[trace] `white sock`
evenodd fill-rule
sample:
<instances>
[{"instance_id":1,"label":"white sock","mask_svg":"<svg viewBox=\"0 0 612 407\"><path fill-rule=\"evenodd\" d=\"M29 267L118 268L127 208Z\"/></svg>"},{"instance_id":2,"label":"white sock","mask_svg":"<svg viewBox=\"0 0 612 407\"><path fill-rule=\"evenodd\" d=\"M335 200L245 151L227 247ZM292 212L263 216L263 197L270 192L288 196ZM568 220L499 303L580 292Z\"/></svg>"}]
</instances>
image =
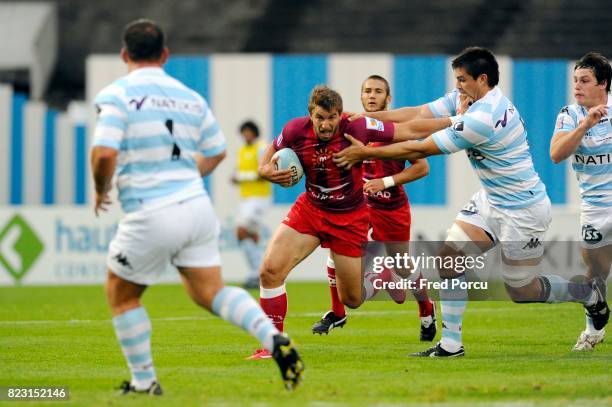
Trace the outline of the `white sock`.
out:
<instances>
[{"instance_id":1,"label":"white sock","mask_svg":"<svg viewBox=\"0 0 612 407\"><path fill-rule=\"evenodd\" d=\"M214 313L229 322L242 328L260 341L265 349L271 352L273 347L273 337L279 332L254 299L242 288L227 286L218 292L213 301L212 307Z\"/></svg>"},{"instance_id":2,"label":"white sock","mask_svg":"<svg viewBox=\"0 0 612 407\"><path fill-rule=\"evenodd\" d=\"M145 309L143 306L127 311L113 318L113 325L124 355L126 357L131 374L131 384L138 390L144 390L149 388L153 382L157 380L152 358L150 340L152 330L150 321Z\"/></svg>"},{"instance_id":3,"label":"white sock","mask_svg":"<svg viewBox=\"0 0 612 407\"><path fill-rule=\"evenodd\" d=\"M449 289L440 289L440 298L442 318L442 331L441 344L444 349L449 352L456 352L462 347L462 321L467 303L467 289L458 287L451 288L452 279L448 279ZM465 276L460 276L455 279L465 283Z\"/></svg>"},{"instance_id":4,"label":"white sock","mask_svg":"<svg viewBox=\"0 0 612 407\"><path fill-rule=\"evenodd\" d=\"M379 273L368 272L364 274L363 286L365 293L364 302L372 298L378 293L379 289L374 287L374 280L381 280L376 283L378 287L382 284L382 280Z\"/></svg>"},{"instance_id":5,"label":"white sock","mask_svg":"<svg viewBox=\"0 0 612 407\"><path fill-rule=\"evenodd\" d=\"M569 281L558 275L543 275L539 277L542 282L549 291L546 301L548 303L577 302L587 305L591 305L595 303L597 299L597 296L595 292L591 287L589 283L585 282L577 283Z\"/></svg>"}]
</instances>

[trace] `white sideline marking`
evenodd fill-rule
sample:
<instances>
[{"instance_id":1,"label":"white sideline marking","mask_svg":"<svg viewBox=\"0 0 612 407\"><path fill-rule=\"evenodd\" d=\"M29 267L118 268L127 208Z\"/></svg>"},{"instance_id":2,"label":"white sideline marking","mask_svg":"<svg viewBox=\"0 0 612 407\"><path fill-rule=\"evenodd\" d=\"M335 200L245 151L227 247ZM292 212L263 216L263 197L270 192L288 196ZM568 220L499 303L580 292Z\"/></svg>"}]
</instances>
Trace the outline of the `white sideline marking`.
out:
<instances>
[{"instance_id":1,"label":"white sideline marking","mask_svg":"<svg viewBox=\"0 0 612 407\"><path fill-rule=\"evenodd\" d=\"M29 325L42 325L49 324L69 325L110 323L112 319L108 318L109 319L93 320L72 319L68 320L28 320L0 321L0 326ZM409 310L366 311L358 311L348 310L349 316L368 317L377 317L389 315L412 315L416 312L413 308ZM178 321L187 321L217 319L215 315L204 315L197 316L169 317L159 318L151 318L151 321L171 322ZM318 312L289 313L287 317L321 317L325 311ZM469 313L483 313L501 310L498 308L480 308L476 309L471 309Z\"/></svg>"}]
</instances>

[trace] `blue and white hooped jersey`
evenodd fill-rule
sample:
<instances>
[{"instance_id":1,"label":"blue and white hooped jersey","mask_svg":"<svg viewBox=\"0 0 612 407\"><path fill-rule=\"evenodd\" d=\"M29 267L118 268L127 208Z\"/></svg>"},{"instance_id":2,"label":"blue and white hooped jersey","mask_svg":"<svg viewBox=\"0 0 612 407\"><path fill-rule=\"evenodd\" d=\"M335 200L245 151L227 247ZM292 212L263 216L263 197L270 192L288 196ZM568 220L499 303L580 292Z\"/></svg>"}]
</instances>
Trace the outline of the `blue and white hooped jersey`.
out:
<instances>
[{"instance_id":1,"label":"blue and white hooped jersey","mask_svg":"<svg viewBox=\"0 0 612 407\"><path fill-rule=\"evenodd\" d=\"M608 94L608 115L600 120L597 124L587 131L577 149L573 154L572 165L578 180L583 203L596 206L608 207L612 206L612 95ZM584 107L577 104L573 104L562 108L557 118L554 132L574 130L587 115L589 111Z\"/></svg>"},{"instance_id":2,"label":"blue and white hooped jersey","mask_svg":"<svg viewBox=\"0 0 612 407\"><path fill-rule=\"evenodd\" d=\"M502 208L525 208L547 198L545 187L535 170L527 141L527 132L518 111L496 86L482 98L471 105L466 113L453 126L432 134L434 142L446 155L465 149L472 166L481 182L491 205ZM427 105L435 117L447 117L456 115L459 102L459 90L455 90Z\"/></svg>"},{"instance_id":3,"label":"blue and white hooped jersey","mask_svg":"<svg viewBox=\"0 0 612 407\"><path fill-rule=\"evenodd\" d=\"M222 153L225 149L225 138L206 101L198 94L167 74L160 68L140 68L108 85L96 96L95 101L98 117L92 145L109 147L119 150L116 172L116 182L123 211L128 212L178 201L205 193L201 177L194 158L196 152L208 157Z\"/></svg>"}]
</instances>

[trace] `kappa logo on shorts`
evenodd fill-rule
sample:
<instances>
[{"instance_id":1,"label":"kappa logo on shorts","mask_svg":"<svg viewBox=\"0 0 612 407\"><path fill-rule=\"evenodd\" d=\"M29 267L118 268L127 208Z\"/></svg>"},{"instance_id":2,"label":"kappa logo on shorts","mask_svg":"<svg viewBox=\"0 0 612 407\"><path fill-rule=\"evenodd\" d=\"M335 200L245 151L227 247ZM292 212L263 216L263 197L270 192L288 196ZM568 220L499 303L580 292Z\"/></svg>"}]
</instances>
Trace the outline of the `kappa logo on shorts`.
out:
<instances>
[{"instance_id":1,"label":"kappa logo on shorts","mask_svg":"<svg viewBox=\"0 0 612 407\"><path fill-rule=\"evenodd\" d=\"M131 269L133 269L132 265L129 262L127 258L128 257L121 253L117 253L113 258L115 260L120 264Z\"/></svg>"},{"instance_id":2,"label":"kappa logo on shorts","mask_svg":"<svg viewBox=\"0 0 612 407\"><path fill-rule=\"evenodd\" d=\"M531 238L529 242L527 242L525 246L521 249L534 249L542 245L542 242L538 240L540 239L538 238Z\"/></svg>"},{"instance_id":3,"label":"kappa logo on shorts","mask_svg":"<svg viewBox=\"0 0 612 407\"><path fill-rule=\"evenodd\" d=\"M582 237L585 242L590 244L594 244L600 242L603 238L602 234L594 227L591 225L586 224L582 226Z\"/></svg>"}]
</instances>

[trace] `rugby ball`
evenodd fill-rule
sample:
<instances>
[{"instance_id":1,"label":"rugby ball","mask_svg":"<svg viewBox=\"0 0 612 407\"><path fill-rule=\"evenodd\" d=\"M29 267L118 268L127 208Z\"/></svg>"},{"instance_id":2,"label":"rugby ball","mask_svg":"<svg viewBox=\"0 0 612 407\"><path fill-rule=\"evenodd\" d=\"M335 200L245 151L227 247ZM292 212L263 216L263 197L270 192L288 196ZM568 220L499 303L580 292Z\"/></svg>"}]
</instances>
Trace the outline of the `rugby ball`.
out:
<instances>
[{"instance_id":1,"label":"rugby ball","mask_svg":"<svg viewBox=\"0 0 612 407\"><path fill-rule=\"evenodd\" d=\"M272 159L279 157L278 161L275 164L275 169L280 170L287 170L287 169L291 171L291 183L287 185L281 185L284 187L290 187L297 184L303 176L303 168L296 153L292 149L288 148L284 148L279 150L273 155Z\"/></svg>"}]
</instances>

